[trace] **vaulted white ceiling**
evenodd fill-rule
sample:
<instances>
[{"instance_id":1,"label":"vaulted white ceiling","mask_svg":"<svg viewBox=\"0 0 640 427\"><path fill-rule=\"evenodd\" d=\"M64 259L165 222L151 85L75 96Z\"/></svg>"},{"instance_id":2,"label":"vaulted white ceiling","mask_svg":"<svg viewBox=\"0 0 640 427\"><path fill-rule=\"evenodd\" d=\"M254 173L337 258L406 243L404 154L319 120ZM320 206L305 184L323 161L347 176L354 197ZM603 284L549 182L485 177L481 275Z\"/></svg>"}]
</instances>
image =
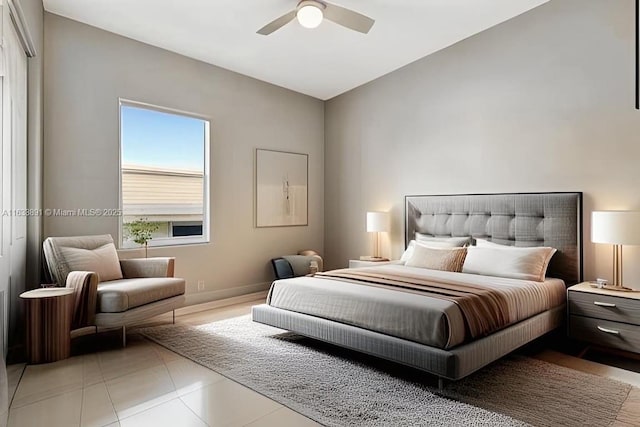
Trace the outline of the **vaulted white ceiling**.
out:
<instances>
[{"instance_id":1,"label":"vaulted white ceiling","mask_svg":"<svg viewBox=\"0 0 640 427\"><path fill-rule=\"evenodd\" d=\"M360 34L326 20L315 30L304 29L295 20L269 36L257 35L256 31L267 23L295 8L298 0L43 0L46 10L96 27L165 49L324 100L329 99L484 30L512 18L548 1L544 0L336 0L335 3L371 17L376 21L368 35Z\"/></svg>"}]
</instances>

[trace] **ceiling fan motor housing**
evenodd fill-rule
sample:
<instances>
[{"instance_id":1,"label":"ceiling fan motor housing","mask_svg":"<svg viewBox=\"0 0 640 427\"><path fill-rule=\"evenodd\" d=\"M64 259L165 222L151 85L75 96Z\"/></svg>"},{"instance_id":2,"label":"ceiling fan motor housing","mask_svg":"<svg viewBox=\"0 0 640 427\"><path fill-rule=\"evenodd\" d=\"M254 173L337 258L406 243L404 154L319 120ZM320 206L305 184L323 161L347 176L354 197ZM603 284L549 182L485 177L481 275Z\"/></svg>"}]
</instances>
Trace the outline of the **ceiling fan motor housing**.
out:
<instances>
[{"instance_id":1,"label":"ceiling fan motor housing","mask_svg":"<svg viewBox=\"0 0 640 427\"><path fill-rule=\"evenodd\" d=\"M299 2L296 11L296 17L301 26L311 29L318 27L322 22L324 18L324 14L323 12L326 6L318 1L312 0L304 0Z\"/></svg>"},{"instance_id":2,"label":"ceiling fan motor housing","mask_svg":"<svg viewBox=\"0 0 640 427\"><path fill-rule=\"evenodd\" d=\"M296 8L297 11L306 6L312 6L317 8L321 10L323 12L326 7L326 6L323 2L316 0L301 0L298 4Z\"/></svg>"}]
</instances>

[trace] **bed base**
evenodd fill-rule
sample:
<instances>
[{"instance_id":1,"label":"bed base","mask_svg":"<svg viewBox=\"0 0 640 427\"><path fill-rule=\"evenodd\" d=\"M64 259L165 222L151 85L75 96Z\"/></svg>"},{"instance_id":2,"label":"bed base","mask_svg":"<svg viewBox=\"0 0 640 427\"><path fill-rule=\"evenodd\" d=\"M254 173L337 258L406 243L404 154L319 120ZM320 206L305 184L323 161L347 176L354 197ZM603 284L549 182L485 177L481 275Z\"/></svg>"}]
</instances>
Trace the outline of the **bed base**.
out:
<instances>
[{"instance_id":1,"label":"bed base","mask_svg":"<svg viewBox=\"0 0 640 427\"><path fill-rule=\"evenodd\" d=\"M562 306L549 310L510 326L484 338L451 349L445 350L317 317L281 309L263 304L252 307L252 319L257 322L269 325L305 336L419 369L438 376L438 388L443 389L446 380L459 380L505 355L562 325L566 308Z\"/></svg>"}]
</instances>

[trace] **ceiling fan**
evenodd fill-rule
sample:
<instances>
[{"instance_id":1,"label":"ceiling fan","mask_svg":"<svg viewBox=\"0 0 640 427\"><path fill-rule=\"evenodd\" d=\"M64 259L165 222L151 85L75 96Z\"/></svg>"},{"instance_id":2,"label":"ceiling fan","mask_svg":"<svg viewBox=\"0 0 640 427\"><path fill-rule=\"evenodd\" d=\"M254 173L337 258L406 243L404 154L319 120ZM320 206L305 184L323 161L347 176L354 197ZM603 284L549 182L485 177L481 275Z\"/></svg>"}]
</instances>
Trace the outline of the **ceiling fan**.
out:
<instances>
[{"instance_id":1,"label":"ceiling fan","mask_svg":"<svg viewBox=\"0 0 640 427\"><path fill-rule=\"evenodd\" d=\"M296 18L303 27L308 28L317 28L323 20L325 18L345 27L365 34L369 32L375 21L368 17L359 13L334 4L329 3L323 0L301 0L294 10L274 20L257 31L258 34L264 35L268 35L276 31Z\"/></svg>"}]
</instances>

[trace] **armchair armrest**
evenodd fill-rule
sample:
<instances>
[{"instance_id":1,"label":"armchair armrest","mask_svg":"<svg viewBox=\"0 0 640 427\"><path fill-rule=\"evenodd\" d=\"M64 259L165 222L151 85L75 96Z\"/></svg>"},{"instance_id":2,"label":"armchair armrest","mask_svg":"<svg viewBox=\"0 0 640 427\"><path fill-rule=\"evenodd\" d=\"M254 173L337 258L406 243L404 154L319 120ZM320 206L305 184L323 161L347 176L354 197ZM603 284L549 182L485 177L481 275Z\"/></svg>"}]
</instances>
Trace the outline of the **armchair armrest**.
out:
<instances>
[{"instance_id":1,"label":"armchair armrest","mask_svg":"<svg viewBox=\"0 0 640 427\"><path fill-rule=\"evenodd\" d=\"M95 320L97 301L97 287L99 278L95 272L81 271L73 271L68 274L65 287L74 289L74 303L72 321L72 329L77 329L87 326L91 326L95 324Z\"/></svg>"},{"instance_id":2,"label":"armchair armrest","mask_svg":"<svg viewBox=\"0 0 640 427\"><path fill-rule=\"evenodd\" d=\"M140 278L163 277L174 277L174 266L175 258L171 257L154 257L152 258L141 258L120 260L120 264L124 278Z\"/></svg>"}]
</instances>

